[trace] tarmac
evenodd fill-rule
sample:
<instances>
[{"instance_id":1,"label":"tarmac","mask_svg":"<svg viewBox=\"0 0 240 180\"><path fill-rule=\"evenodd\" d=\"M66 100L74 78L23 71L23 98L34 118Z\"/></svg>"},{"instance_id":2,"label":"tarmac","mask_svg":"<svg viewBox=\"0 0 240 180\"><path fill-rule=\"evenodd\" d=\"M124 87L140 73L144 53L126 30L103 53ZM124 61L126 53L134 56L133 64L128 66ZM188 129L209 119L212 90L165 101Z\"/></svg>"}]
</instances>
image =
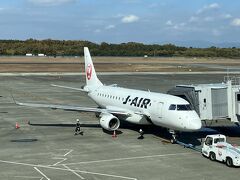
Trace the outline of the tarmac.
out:
<instances>
[{"instance_id":1,"label":"tarmac","mask_svg":"<svg viewBox=\"0 0 240 180\"><path fill-rule=\"evenodd\" d=\"M136 126L123 122L117 132L117 137L113 138L112 135L103 131L99 124L95 114L69 111L24 107L16 105L12 97L16 100L22 102L28 102L56 104L65 104L78 105L90 107L94 107L97 105L92 101L82 92L54 87L50 84L55 84L80 88L85 82L85 77L81 75L75 76L68 75L44 76L16 76L0 76L0 180L7 180L35 179L44 180L62 180L69 179L73 180L77 179L98 180L170 180L189 179L202 180L239 179L240 173L239 168L228 168L225 164L217 162L213 162L203 156L198 152L179 145L169 143L167 139L169 135L164 129L156 127ZM119 86L158 92L165 92L175 85L180 84L213 83L222 82L224 78L224 74L177 74L119 75L109 74L99 76L102 82L109 84L118 84ZM182 133L179 138L184 142L190 143L200 148L201 144L201 140L207 133L216 133L216 130L201 131L196 133ZM240 134L232 134L228 132L228 141L232 143L240 144ZM83 135L74 135L75 123L77 118L80 119L81 128L84 132ZM145 131L144 139L138 139L139 136L138 129L141 128ZM16 122L20 125L20 129L15 128Z\"/></svg>"}]
</instances>

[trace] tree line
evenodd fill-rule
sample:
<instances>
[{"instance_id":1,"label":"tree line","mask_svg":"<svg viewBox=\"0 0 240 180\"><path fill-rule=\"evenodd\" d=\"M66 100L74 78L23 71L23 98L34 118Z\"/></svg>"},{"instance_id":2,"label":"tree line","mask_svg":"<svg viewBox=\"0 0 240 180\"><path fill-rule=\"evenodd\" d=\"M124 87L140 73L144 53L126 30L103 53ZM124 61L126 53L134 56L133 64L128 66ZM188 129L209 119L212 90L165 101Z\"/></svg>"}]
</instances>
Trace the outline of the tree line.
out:
<instances>
[{"instance_id":1,"label":"tree line","mask_svg":"<svg viewBox=\"0 0 240 180\"><path fill-rule=\"evenodd\" d=\"M29 39L27 40L0 40L0 55L25 55L29 53L37 55L38 54L44 54L48 56L83 56L83 47L89 47L93 56L152 56L187 57L215 57L236 58L240 58L240 48L233 47L231 48L222 48L214 47L204 48L182 47L171 44L166 44L162 45L156 44L147 44L132 42L117 44L113 44L104 42L100 44L93 43L88 41L68 40L54 40L50 39L42 40Z\"/></svg>"}]
</instances>

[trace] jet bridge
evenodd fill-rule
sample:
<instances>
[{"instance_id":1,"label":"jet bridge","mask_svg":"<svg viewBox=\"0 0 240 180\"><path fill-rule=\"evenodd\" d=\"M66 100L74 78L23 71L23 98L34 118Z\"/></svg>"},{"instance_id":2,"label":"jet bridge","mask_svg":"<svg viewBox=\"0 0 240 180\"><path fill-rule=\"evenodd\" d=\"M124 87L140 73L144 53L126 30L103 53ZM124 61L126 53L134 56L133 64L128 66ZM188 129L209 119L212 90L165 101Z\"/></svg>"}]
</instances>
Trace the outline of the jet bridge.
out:
<instances>
[{"instance_id":1,"label":"jet bridge","mask_svg":"<svg viewBox=\"0 0 240 180\"><path fill-rule=\"evenodd\" d=\"M224 83L205 84L183 85L178 85L167 92L169 94L181 97L188 101L191 105L196 111L202 120L213 120L228 119L235 123L240 121L240 77L228 77L230 76L224 78Z\"/></svg>"}]
</instances>

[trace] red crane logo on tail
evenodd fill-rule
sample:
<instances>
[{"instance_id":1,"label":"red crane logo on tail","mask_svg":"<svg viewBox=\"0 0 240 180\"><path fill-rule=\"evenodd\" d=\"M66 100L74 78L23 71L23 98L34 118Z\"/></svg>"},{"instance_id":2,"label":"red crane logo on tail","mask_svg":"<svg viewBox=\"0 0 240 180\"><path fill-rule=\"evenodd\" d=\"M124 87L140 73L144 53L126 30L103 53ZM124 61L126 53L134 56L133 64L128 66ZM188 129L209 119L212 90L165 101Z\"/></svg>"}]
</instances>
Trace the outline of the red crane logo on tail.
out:
<instances>
[{"instance_id":1,"label":"red crane logo on tail","mask_svg":"<svg viewBox=\"0 0 240 180\"><path fill-rule=\"evenodd\" d=\"M87 78L89 81L91 79L92 73L92 65L90 64L88 64L86 72Z\"/></svg>"}]
</instances>

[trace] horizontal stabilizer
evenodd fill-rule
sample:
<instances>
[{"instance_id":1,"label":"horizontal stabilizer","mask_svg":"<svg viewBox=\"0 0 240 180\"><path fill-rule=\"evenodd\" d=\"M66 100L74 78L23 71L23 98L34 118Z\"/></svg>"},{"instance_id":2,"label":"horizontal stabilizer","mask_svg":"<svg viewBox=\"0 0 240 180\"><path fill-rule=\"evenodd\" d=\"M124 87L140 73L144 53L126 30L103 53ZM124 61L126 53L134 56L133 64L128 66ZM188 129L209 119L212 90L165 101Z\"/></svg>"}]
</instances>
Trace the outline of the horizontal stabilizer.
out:
<instances>
[{"instance_id":1,"label":"horizontal stabilizer","mask_svg":"<svg viewBox=\"0 0 240 180\"><path fill-rule=\"evenodd\" d=\"M84 92L88 92L89 91L81 88L77 88L65 86L53 84L51 84L51 86L56 87L67 89L70 89Z\"/></svg>"}]
</instances>

